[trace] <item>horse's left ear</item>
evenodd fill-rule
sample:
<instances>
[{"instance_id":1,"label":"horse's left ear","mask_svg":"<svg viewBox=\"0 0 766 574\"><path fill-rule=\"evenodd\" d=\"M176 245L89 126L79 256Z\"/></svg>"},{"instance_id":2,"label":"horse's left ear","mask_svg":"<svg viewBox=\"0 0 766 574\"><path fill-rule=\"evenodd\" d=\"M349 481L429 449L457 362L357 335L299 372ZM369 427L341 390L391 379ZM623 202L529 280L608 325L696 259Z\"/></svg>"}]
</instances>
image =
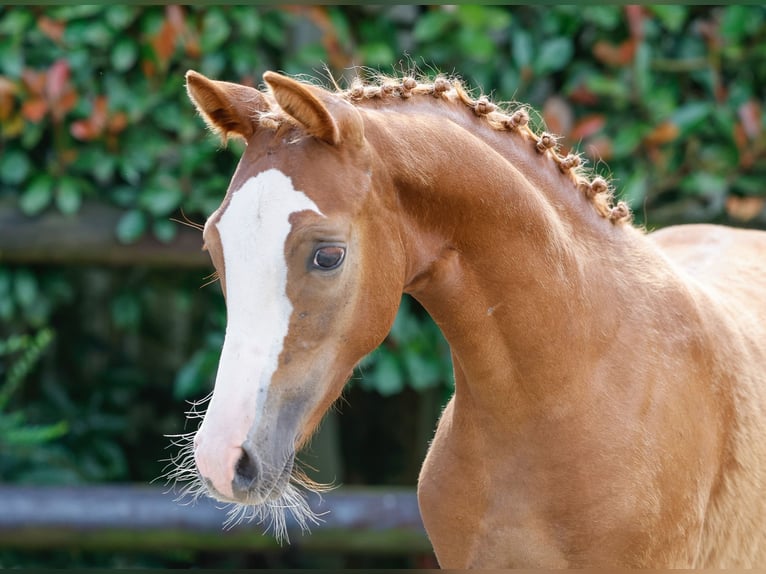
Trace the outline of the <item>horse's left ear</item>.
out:
<instances>
[{"instance_id":1,"label":"horse's left ear","mask_svg":"<svg viewBox=\"0 0 766 574\"><path fill-rule=\"evenodd\" d=\"M338 145L343 141L361 141L363 133L361 119L358 113L351 105L323 89L302 83L272 71L266 71L262 77L271 89L275 99L283 110L303 125L309 134L332 145Z\"/></svg>"}]
</instances>

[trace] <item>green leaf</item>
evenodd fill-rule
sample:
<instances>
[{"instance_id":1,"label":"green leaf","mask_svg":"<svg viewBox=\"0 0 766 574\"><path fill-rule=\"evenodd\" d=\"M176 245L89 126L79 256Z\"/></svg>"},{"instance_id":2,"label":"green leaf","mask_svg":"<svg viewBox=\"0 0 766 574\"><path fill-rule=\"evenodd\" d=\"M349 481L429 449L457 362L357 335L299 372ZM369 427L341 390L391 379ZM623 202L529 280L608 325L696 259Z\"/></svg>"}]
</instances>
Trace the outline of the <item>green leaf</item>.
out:
<instances>
[{"instance_id":1,"label":"green leaf","mask_svg":"<svg viewBox=\"0 0 766 574\"><path fill-rule=\"evenodd\" d=\"M116 326L122 329L134 329L140 324L141 316L141 306L137 297L131 293L123 293L113 299L111 309L112 320Z\"/></svg>"},{"instance_id":2,"label":"green leaf","mask_svg":"<svg viewBox=\"0 0 766 574\"><path fill-rule=\"evenodd\" d=\"M61 421L52 425L32 425L19 428L7 429L0 438L0 444L4 443L13 446L36 446L50 441L65 435L69 429L67 421Z\"/></svg>"},{"instance_id":3,"label":"green leaf","mask_svg":"<svg viewBox=\"0 0 766 574\"><path fill-rule=\"evenodd\" d=\"M572 57L573 53L573 47L571 39L562 37L549 40L544 43L534 63L534 67L537 74L542 75L561 70L568 64Z\"/></svg>"},{"instance_id":4,"label":"green leaf","mask_svg":"<svg viewBox=\"0 0 766 574\"><path fill-rule=\"evenodd\" d=\"M423 43L431 42L439 38L443 37L454 21L453 15L440 7L430 10L419 19L416 23L413 32L413 36L416 41Z\"/></svg>"},{"instance_id":5,"label":"green leaf","mask_svg":"<svg viewBox=\"0 0 766 574\"><path fill-rule=\"evenodd\" d=\"M34 304L38 297L39 293L38 283L36 277L30 272L26 270L21 270L14 276L14 294L17 302L24 306L30 306Z\"/></svg>"},{"instance_id":6,"label":"green leaf","mask_svg":"<svg viewBox=\"0 0 766 574\"><path fill-rule=\"evenodd\" d=\"M395 355L388 353L382 353L372 370L367 374L366 378L371 382L374 389L383 396L390 396L400 392L404 389L404 384L401 372Z\"/></svg>"},{"instance_id":7,"label":"green leaf","mask_svg":"<svg viewBox=\"0 0 766 574\"><path fill-rule=\"evenodd\" d=\"M585 20L594 24L600 28L606 30L613 30L619 25L622 19L622 11L621 7L616 5L612 6L606 5L591 5L582 8L582 15Z\"/></svg>"},{"instance_id":8,"label":"green leaf","mask_svg":"<svg viewBox=\"0 0 766 574\"><path fill-rule=\"evenodd\" d=\"M649 130L649 128L641 124L630 124L618 131L613 141L613 152L615 157L620 158L626 157L633 153Z\"/></svg>"},{"instance_id":9,"label":"green leaf","mask_svg":"<svg viewBox=\"0 0 766 574\"><path fill-rule=\"evenodd\" d=\"M111 27L117 30L121 30L129 26L138 14L138 9L136 6L120 5L110 5L106 10L104 15L107 22Z\"/></svg>"},{"instance_id":10,"label":"green leaf","mask_svg":"<svg viewBox=\"0 0 766 574\"><path fill-rule=\"evenodd\" d=\"M261 20L258 12L254 10L249 6L244 7L236 7L232 8L235 20L238 26L239 32L243 39L253 41L257 39L261 30Z\"/></svg>"},{"instance_id":11,"label":"green leaf","mask_svg":"<svg viewBox=\"0 0 766 574\"><path fill-rule=\"evenodd\" d=\"M733 183L733 187L742 194L749 196L764 196L766 193L766 188L764 185L764 181L763 177L750 175L750 176L745 175L737 178Z\"/></svg>"},{"instance_id":12,"label":"green leaf","mask_svg":"<svg viewBox=\"0 0 766 574\"><path fill-rule=\"evenodd\" d=\"M457 35L457 39L463 53L469 54L472 60L481 62L488 61L495 53L495 45L491 37L486 34L483 30L476 30L466 27L459 29Z\"/></svg>"},{"instance_id":13,"label":"green leaf","mask_svg":"<svg viewBox=\"0 0 766 574\"><path fill-rule=\"evenodd\" d=\"M11 41L0 46L0 74L13 78L20 78L25 67L24 56L23 52L16 47Z\"/></svg>"},{"instance_id":14,"label":"green leaf","mask_svg":"<svg viewBox=\"0 0 766 574\"><path fill-rule=\"evenodd\" d=\"M637 170L625 184L620 195L622 199L626 201L631 209L635 212L639 212L643 206L648 189L648 178L646 173Z\"/></svg>"},{"instance_id":15,"label":"green leaf","mask_svg":"<svg viewBox=\"0 0 766 574\"><path fill-rule=\"evenodd\" d=\"M24 152L17 150L10 150L0 155L0 181L12 185L17 185L22 183L27 177L30 171L30 163L27 156Z\"/></svg>"},{"instance_id":16,"label":"green leaf","mask_svg":"<svg viewBox=\"0 0 766 574\"><path fill-rule=\"evenodd\" d=\"M229 39L231 32L231 28L227 20L219 8L209 8L205 13L202 26L202 32L200 38L200 47L203 53L209 53L218 49Z\"/></svg>"},{"instance_id":17,"label":"green leaf","mask_svg":"<svg viewBox=\"0 0 766 574\"><path fill-rule=\"evenodd\" d=\"M58 208L63 214L68 215L76 213L80 207L82 199L80 190L78 186L78 181L70 177L64 176L61 180L56 190L56 204Z\"/></svg>"},{"instance_id":18,"label":"green leaf","mask_svg":"<svg viewBox=\"0 0 766 574\"><path fill-rule=\"evenodd\" d=\"M138 49L132 38L126 37L122 37L116 44L112 50L111 55L111 61L113 68L119 72L124 72L133 67L138 57Z\"/></svg>"},{"instance_id":19,"label":"green leaf","mask_svg":"<svg viewBox=\"0 0 766 574\"><path fill-rule=\"evenodd\" d=\"M742 5L729 5L724 8L723 15L721 19L720 32L726 43L736 44L741 42L748 34L751 29L751 24L754 18L758 18L763 10L762 5L756 8Z\"/></svg>"},{"instance_id":20,"label":"green leaf","mask_svg":"<svg viewBox=\"0 0 766 574\"><path fill-rule=\"evenodd\" d=\"M169 243L175 238L178 230L178 224L175 223L167 219L158 219L153 222L152 230L155 237L160 241L164 243Z\"/></svg>"},{"instance_id":21,"label":"green leaf","mask_svg":"<svg viewBox=\"0 0 766 574\"><path fill-rule=\"evenodd\" d=\"M381 66L390 65L395 58L394 52L387 43L379 42L363 44L359 49L364 64L370 66Z\"/></svg>"},{"instance_id":22,"label":"green leaf","mask_svg":"<svg viewBox=\"0 0 766 574\"><path fill-rule=\"evenodd\" d=\"M728 189L728 185L725 178L717 174L698 171L683 180L680 187L687 195L712 197L725 195Z\"/></svg>"},{"instance_id":23,"label":"green leaf","mask_svg":"<svg viewBox=\"0 0 766 574\"><path fill-rule=\"evenodd\" d=\"M30 27L34 26L34 16L32 10L15 9L17 10L10 10L4 14L0 20L0 35L14 36L19 37L23 35Z\"/></svg>"},{"instance_id":24,"label":"green leaf","mask_svg":"<svg viewBox=\"0 0 766 574\"><path fill-rule=\"evenodd\" d=\"M531 35L525 30L519 29L513 33L511 42L512 48L512 56L515 63L520 69L531 65L533 52L533 48Z\"/></svg>"},{"instance_id":25,"label":"green leaf","mask_svg":"<svg viewBox=\"0 0 766 574\"><path fill-rule=\"evenodd\" d=\"M22 194L19 200L19 205L23 213L28 216L33 216L39 214L49 206L53 198L53 187L54 181L52 177L47 175L38 175L32 181L29 186Z\"/></svg>"},{"instance_id":26,"label":"green leaf","mask_svg":"<svg viewBox=\"0 0 766 574\"><path fill-rule=\"evenodd\" d=\"M179 371L176 377L173 388L173 394L176 399L185 399L197 395L210 388L220 356L220 352L212 349L201 349L195 353L192 357Z\"/></svg>"},{"instance_id":27,"label":"green leaf","mask_svg":"<svg viewBox=\"0 0 766 574\"><path fill-rule=\"evenodd\" d=\"M347 16L340 7L334 6L328 6L327 9L328 16L331 20L333 29L341 46L349 46L352 42L352 36Z\"/></svg>"},{"instance_id":28,"label":"green leaf","mask_svg":"<svg viewBox=\"0 0 766 574\"><path fill-rule=\"evenodd\" d=\"M688 7L681 5L660 4L656 5L647 5L646 8L650 11L654 13L665 27L672 32L679 32L681 29L687 17Z\"/></svg>"},{"instance_id":29,"label":"green leaf","mask_svg":"<svg viewBox=\"0 0 766 574\"><path fill-rule=\"evenodd\" d=\"M629 98L630 92L630 88L624 82L619 79L601 75L595 75L586 78L586 85L589 91L597 95L609 97L621 103Z\"/></svg>"},{"instance_id":30,"label":"green leaf","mask_svg":"<svg viewBox=\"0 0 766 574\"><path fill-rule=\"evenodd\" d=\"M179 207L183 195L177 184L164 178L158 178L158 180L152 187L148 188L142 192L139 198L139 203L141 207L145 209L152 215L156 217L166 216Z\"/></svg>"},{"instance_id":31,"label":"green leaf","mask_svg":"<svg viewBox=\"0 0 766 574\"><path fill-rule=\"evenodd\" d=\"M147 225L147 220L146 216L143 212L136 210L132 210L125 213L120 219L117 226L116 231L117 238L121 243L128 244L136 242L145 232Z\"/></svg>"},{"instance_id":32,"label":"green leaf","mask_svg":"<svg viewBox=\"0 0 766 574\"><path fill-rule=\"evenodd\" d=\"M671 115L670 119L674 124L678 126L681 133L683 135L694 129L699 124L709 119L713 111L713 104L706 102L693 102L683 106L677 110Z\"/></svg>"},{"instance_id":33,"label":"green leaf","mask_svg":"<svg viewBox=\"0 0 766 574\"><path fill-rule=\"evenodd\" d=\"M421 391L433 387L439 382L440 376L440 366L437 360L432 359L430 360L413 351L406 351L403 355L403 362L407 373L407 377L409 385L416 390Z\"/></svg>"}]
</instances>

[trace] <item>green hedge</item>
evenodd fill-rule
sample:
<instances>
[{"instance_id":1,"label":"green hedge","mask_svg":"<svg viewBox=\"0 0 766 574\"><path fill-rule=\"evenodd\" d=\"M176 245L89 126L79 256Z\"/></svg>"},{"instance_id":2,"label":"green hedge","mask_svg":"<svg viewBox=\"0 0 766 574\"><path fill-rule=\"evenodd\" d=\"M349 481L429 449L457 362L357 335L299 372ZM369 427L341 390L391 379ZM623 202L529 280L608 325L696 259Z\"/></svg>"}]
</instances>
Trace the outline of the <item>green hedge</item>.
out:
<instances>
[{"instance_id":1,"label":"green hedge","mask_svg":"<svg viewBox=\"0 0 766 574\"><path fill-rule=\"evenodd\" d=\"M766 93L766 9L762 6L381 6L72 6L0 6L0 210L16 205L30 220L51 210L71 217L89 200L116 206L123 213L114 231L120 242L131 243L148 234L171 244L179 228L172 218L201 222L220 202L243 146L233 143L224 149L206 130L185 95L182 75L191 67L211 77L257 85L265 69L322 77L325 63L336 78L351 79L353 65L399 74L415 66L425 73L452 72L496 99L530 102L566 148L577 147L615 186L649 228L678 221L718 221L763 227L766 168L764 97ZM225 323L225 311L217 284L200 289L206 273L168 269L5 265L0 268L0 428L0 476L4 481L62 483L152 480L162 469L156 461L168 457L162 435L182 432L184 402L207 395L215 371ZM414 301L405 298L389 339L364 361L346 396L364 409L345 413L346 482L413 482L421 452L405 456L403 448L418 433L424 449L436 414L452 388L448 349L433 323ZM0 555L0 565L24 565L18 557ZM111 556L91 565L129 565Z\"/></svg>"},{"instance_id":2,"label":"green hedge","mask_svg":"<svg viewBox=\"0 0 766 574\"><path fill-rule=\"evenodd\" d=\"M415 64L424 70L454 71L497 98L527 101L538 107L549 125L595 160L603 160L634 209L678 201L710 220L724 213L726 197L760 195L763 178L763 96L766 77L766 16L764 7L731 6L724 8L681 6L494 7L470 5L430 7L254 7L94 6L0 8L0 33L7 39L0 48L0 115L3 143L0 171L1 194L16 196L23 212L31 216L50 208L73 214L87 197L107 201L126 210L116 232L127 243L148 232L168 242L178 227L167 218L180 208L201 219L217 205L241 148L221 150L217 141L207 136L184 95L183 74L190 67L215 77L257 85L262 71L272 68L294 73L320 73L324 61L338 77L355 63L389 71Z\"/></svg>"},{"instance_id":3,"label":"green hedge","mask_svg":"<svg viewBox=\"0 0 766 574\"><path fill-rule=\"evenodd\" d=\"M724 221L763 226L766 143L763 108L766 91L766 9L761 6L412 6L190 7L184 6L92 6L0 7L0 205L15 204L30 218L51 210L74 215L85 201L106 202L124 211L114 234L128 244L147 234L172 243L182 213L199 223L219 204L242 147L232 143L225 149L207 132L184 94L183 75L190 67L212 77L257 85L265 69L321 76L325 62L335 77L350 79L356 64L396 74L417 66L421 71L455 73L496 99L525 101L535 106L550 129L563 135L562 146L581 149L597 170L613 178L619 192L649 227L679 220ZM134 270L114 271L5 265L0 271L0 341L50 328L57 336L29 377L18 403L32 424L54 424L64 418L69 432L57 442L57 453L29 458L25 464L0 456L0 475L13 480L82 481L144 479L153 472L135 462L144 452L146 437L175 429L168 416L180 417L180 401L206 395L216 366L224 324L224 309L216 285L200 290L201 274ZM448 349L433 324L413 301L406 298L389 340L362 363L363 374L351 385L388 396L437 388L442 400L452 391ZM9 374L10 363L0 366L0 381Z\"/></svg>"}]
</instances>

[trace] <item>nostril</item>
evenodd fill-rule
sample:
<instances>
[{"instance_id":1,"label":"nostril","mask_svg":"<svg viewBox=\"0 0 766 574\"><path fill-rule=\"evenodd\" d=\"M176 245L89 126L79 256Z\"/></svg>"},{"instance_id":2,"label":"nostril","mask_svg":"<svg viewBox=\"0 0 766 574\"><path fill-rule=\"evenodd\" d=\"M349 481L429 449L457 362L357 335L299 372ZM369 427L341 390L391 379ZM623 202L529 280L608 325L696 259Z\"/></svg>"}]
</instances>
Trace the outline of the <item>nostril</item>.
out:
<instances>
[{"instance_id":1,"label":"nostril","mask_svg":"<svg viewBox=\"0 0 766 574\"><path fill-rule=\"evenodd\" d=\"M247 449L243 448L242 453L235 467L235 477L234 482L240 489L247 490L258 480L260 472L259 465L256 458L250 455Z\"/></svg>"}]
</instances>

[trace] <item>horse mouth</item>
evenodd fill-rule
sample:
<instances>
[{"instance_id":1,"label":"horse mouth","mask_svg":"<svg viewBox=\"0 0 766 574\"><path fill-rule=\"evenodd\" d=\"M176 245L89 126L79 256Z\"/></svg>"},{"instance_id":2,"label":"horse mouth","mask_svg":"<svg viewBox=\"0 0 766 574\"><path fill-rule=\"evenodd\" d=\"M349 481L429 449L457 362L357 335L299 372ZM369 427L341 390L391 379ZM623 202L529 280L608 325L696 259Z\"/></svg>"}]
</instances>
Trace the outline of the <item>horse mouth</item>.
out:
<instances>
[{"instance_id":1,"label":"horse mouth","mask_svg":"<svg viewBox=\"0 0 766 574\"><path fill-rule=\"evenodd\" d=\"M208 496L220 502L252 506L256 506L280 499L289 485L292 477L294 464L294 455L289 455L281 469L276 473L266 473L260 480L253 479L243 487L239 486L232 488L233 497L226 495L217 490L210 479L200 475L201 479L205 486Z\"/></svg>"}]
</instances>

